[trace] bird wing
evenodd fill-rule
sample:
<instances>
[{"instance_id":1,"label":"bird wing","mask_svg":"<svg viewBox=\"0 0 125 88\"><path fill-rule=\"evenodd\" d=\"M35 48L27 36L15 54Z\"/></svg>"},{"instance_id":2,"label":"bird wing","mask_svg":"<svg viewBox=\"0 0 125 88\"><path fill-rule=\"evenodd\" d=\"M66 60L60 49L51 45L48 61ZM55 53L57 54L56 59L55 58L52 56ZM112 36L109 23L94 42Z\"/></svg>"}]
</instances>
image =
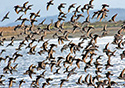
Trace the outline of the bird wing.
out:
<instances>
[{"instance_id":1,"label":"bird wing","mask_svg":"<svg viewBox=\"0 0 125 88\"><path fill-rule=\"evenodd\" d=\"M76 62L78 68L80 68L79 63L80 62Z\"/></svg>"},{"instance_id":2,"label":"bird wing","mask_svg":"<svg viewBox=\"0 0 125 88\"><path fill-rule=\"evenodd\" d=\"M82 74L78 80L78 83L80 83L82 76Z\"/></svg>"},{"instance_id":3,"label":"bird wing","mask_svg":"<svg viewBox=\"0 0 125 88\"><path fill-rule=\"evenodd\" d=\"M47 9L48 11L50 4L47 4L46 10Z\"/></svg>"},{"instance_id":4,"label":"bird wing","mask_svg":"<svg viewBox=\"0 0 125 88\"><path fill-rule=\"evenodd\" d=\"M116 14L111 18L113 22L114 20L115 22L115 19L118 14Z\"/></svg>"},{"instance_id":5,"label":"bird wing","mask_svg":"<svg viewBox=\"0 0 125 88\"><path fill-rule=\"evenodd\" d=\"M33 73L29 72L29 76L32 80L32 74Z\"/></svg>"},{"instance_id":6,"label":"bird wing","mask_svg":"<svg viewBox=\"0 0 125 88\"><path fill-rule=\"evenodd\" d=\"M89 75L89 73L85 78L85 82L89 83L88 82L88 80L87 82Z\"/></svg>"}]
</instances>

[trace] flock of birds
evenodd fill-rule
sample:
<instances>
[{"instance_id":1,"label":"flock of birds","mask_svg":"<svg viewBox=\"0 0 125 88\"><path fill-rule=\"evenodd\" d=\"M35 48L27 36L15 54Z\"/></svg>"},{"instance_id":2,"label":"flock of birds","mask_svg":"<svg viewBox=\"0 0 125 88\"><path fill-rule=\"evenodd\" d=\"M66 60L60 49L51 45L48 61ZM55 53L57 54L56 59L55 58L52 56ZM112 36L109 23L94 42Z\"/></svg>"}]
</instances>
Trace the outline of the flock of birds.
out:
<instances>
[{"instance_id":1,"label":"flock of birds","mask_svg":"<svg viewBox=\"0 0 125 88\"><path fill-rule=\"evenodd\" d=\"M90 23L90 17L89 10L94 8L93 1L95 0L90 0L88 4L86 4L80 9L81 5L75 8L76 3L71 4L68 9L67 13L63 12L63 8L65 8L66 3L61 3L58 7L59 12L58 19L54 24L52 22L46 26L47 27L41 29L41 25L42 26L46 20L46 19L39 23L40 28L39 26L36 31L35 29L34 31L34 22L37 22L36 18L39 17L40 9L37 13L32 12L30 13L29 18L23 18L23 15L28 13L26 12L31 10L32 5L28 5L29 1L25 2L22 6L18 5L14 6L14 9L17 14L23 14L18 18L14 21L21 21L20 25L15 26L14 30L15 32L20 29L24 31L18 35L17 36L25 36L25 40L24 38L19 44L17 49L16 47L16 52L12 54L12 56L7 55L4 57L0 57L0 61L6 61L4 62L8 64L3 68L3 74L1 71L0 80L0 86L4 87L5 86L4 81L8 81L9 87L13 87L13 83L17 82L15 77L10 76L8 79L3 79L7 74L11 74L12 75L17 72L18 64L19 63L15 64L18 58L26 58L20 52L25 46L25 49L30 50L24 54L32 55L36 55L37 52L40 56L45 54L47 58L41 60L37 65L31 62L31 64L26 71L24 71L23 75L27 75L31 79L33 79L31 75L36 75L35 79L36 80L32 80L30 87L37 88L41 87L44 88L48 86L48 85L52 85L51 82L57 80L46 76L48 66L51 69L49 71L54 74L52 75L64 74L68 76L65 78L60 79L60 88L67 82L69 82L69 79L72 79L73 76L77 74L76 69L84 68L84 72L87 74L83 80L82 74L80 75L78 79L76 79L76 84L78 85L82 85L84 88L84 85L91 86L95 88L112 88L112 86L116 85L117 87L118 83L116 81L111 79L113 75L112 71L108 71L109 68L113 68L111 61L112 58L115 57L117 50L121 50L121 54L118 54L120 55L122 61L125 57L125 48L124 50L125 43L125 39L123 39L123 34L122 34L125 30L125 23L124 21L121 27L114 36L114 41L113 39L112 43L108 43L104 46L102 55L99 55L96 53L100 47L97 44L97 39L105 36L109 33L108 32L106 24L103 29L102 31L101 29L102 34L97 34L90 31L92 30L96 30L93 26L89 25ZM101 21L107 17L108 10L109 5L105 4L102 4L102 9L95 12L94 13L91 19L97 17L97 20ZM76 9L72 12L73 14L69 22L73 27L71 32L66 30L65 31L64 24L66 16L70 11L71 13L71 9ZM54 33L52 37L58 39L58 44L54 44L54 43L49 44L50 39L46 40L46 42L44 38L46 37L47 33L48 32L52 32L52 25L54 25L54 28L58 30ZM76 30L78 30L79 29L82 33L82 34L79 40L78 44L73 42L73 41L68 38L69 33L74 34ZM61 45L63 45L60 50L61 53L65 52L65 50L69 50L69 52L67 52L65 56L61 56L57 57L53 55L56 53L56 49ZM121 73L119 73L117 78L124 81L125 82L125 66ZM7 39L5 38L4 37L4 32L3 30L0 34L0 46L5 46L3 42ZM78 24L78 22L79 18L84 17L83 15L86 11L88 15L81 25ZM16 37L16 36L11 36L11 42L5 47L11 47L15 48L13 44ZM54 4L54 0L50 0L47 4L46 8L48 12L50 7ZM93 73L91 74L88 73L88 69L92 68L93 66L96 70L95 71L96 76L92 76ZM105 54L108 59L106 64L100 63L100 62ZM42 44L41 48L40 46L41 51L36 51L37 43L35 46L34 43L35 42ZM112 22L117 23L115 19L117 15L116 13L107 23ZM1 22L7 20L5 19L9 19L9 15L10 11L2 18ZM19 81L19 88L24 84L26 83L25 79L21 78L23 79ZM111 46L116 48L114 51L109 49L108 45L112 45L110 44L114 44ZM6 49L2 49L0 53L0 56L6 52ZM105 71L105 76L101 76L102 72L102 68L104 68L106 72ZM29 21L32 25L25 25L25 21ZM41 38L37 40L34 36L38 34ZM82 51L81 56L77 58L77 53L79 52ZM86 40L88 40L88 45L87 43L85 47L81 45L84 44ZM40 79L44 79L45 81L43 83L39 83ZM42 74L37 74L37 70L38 71L42 72ZM82 62L85 66L84 67L80 65ZM69 44L65 43L65 41L69 41ZM60 69L65 69L61 73ZM123 86L125 86L124 82ZM124 64L125 65L125 61Z\"/></svg>"}]
</instances>

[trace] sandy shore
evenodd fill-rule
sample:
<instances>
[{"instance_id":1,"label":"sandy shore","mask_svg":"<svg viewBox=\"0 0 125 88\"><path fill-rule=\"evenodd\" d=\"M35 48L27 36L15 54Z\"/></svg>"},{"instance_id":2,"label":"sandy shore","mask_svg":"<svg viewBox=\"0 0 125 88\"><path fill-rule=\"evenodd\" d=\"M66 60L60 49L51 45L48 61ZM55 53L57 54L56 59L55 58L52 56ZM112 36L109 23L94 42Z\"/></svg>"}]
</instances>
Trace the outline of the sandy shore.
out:
<instances>
[{"instance_id":1,"label":"sandy shore","mask_svg":"<svg viewBox=\"0 0 125 88\"><path fill-rule=\"evenodd\" d=\"M17 37L17 35L18 35L22 32L24 31L20 30L14 31L14 29L13 31L14 27L6 28L7 27L3 28L0 28L0 31L3 31L3 37L7 39L7 40L11 40L9 39L13 36L15 36L16 40L20 40L24 39L27 35L24 35L24 34ZM108 32L107 36L114 36L120 28L121 27L109 27L107 28ZM79 37L85 33L83 31L83 33L79 31L81 30L76 30L75 33L71 33L72 29L67 29L68 32L70 32L69 35L70 39L71 38ZM52 30L50 33L48 30L47 35L45 38L46 39L51 39L54 33L58 31ZM101 32L102 28L96 28L94 31L92 28L91 32L94 34L102 35L101 34ZM39 39L43 34L42 33L39 35L35 35L34 38ZM125 35L125 32L122 32L123 35ZM62 33L57 33L60 35L62 35Z\"/></svg>"}]
</instances>

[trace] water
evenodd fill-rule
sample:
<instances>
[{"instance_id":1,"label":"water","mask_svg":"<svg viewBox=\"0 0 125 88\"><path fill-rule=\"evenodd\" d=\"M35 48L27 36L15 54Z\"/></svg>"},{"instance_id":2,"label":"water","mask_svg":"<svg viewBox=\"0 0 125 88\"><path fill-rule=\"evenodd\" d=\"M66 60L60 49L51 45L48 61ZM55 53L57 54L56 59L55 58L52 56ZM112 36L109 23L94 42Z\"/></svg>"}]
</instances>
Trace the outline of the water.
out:
<instances>
[{"instance_id":1,"label":"water","mask_svg":"<svg viewBox=\"0 0 125 88\"><path fill-rule=\"evenodd\" d=\"M109 37L99 38L98 37L97 45L99 46L98 50L100 51L96 51L94 52L98 55L94 56L93 55L93 59L92 64L93 66L87 69L87 72L84 71L85 64L84 62L80 62L80 70L77 66L74 61L72 66L69 67L69 69L71 69L75 67L77 67L75 71L77 74L72 75L67 79L70 81L64 83L62 87L63 88L87 88L89 87L85 84L81 85L77 85L76 82L77 82L79 77L82 75L82 80L84 80L87 74L91 74L93 78L96 75L95 72L96 69L93 63L94 63L96 58L100 55L103 55L101 60L98 61L102 64L103 64L102 69L101 68L102 73L98 73L104 78L102 78L99 80L108 79L105 77L105 73L109 71L111 71L112 74L113 72L113 76L110 76L111 80L116 82L119 84L112 87L119 88L117 87L124 88L123 84L125 84L124 80L120 80L117 78L121 72L125 67L125 57L122 61L120 58L120 54L121 54L123 50L125 50L125 46L122 46L124 49L120 50L119 50L114 47L118 46L116 45L111 44L112 40L113 42L113 36L107 36ZM32 74L32 79L27 75L23 75L23 74L28 68L31 64L36 65L37 67L37 62L45 60L48 54L46 51L44 54L39 55L37 52L41 50L40 46L41 47L43 43L44 42L34 42L32 46L36 45L37 43L36 51L35 55L30 55L26 53L29 51L29 48L25 49L25 48L31 41L28 42L24 42L27 44L21 48L22 50L17 53L19 53L23 55L23 57L19 57L16 61L15 63L11 63L11 66L18 64L17 68L15 69L19 70L17 72L13 72L13 74L5 74L5 77L1 78L6 80L3 83L6 85L4 86L0 85L0 87L4 88L8 88L9 80L8 78L11 77L15 77L16 79L16 83L13 83L13 84L12 88L18 88L19 86L19 82L22 78L23 79L27 82L25 83L23 83L21 87L24 88L29 88L32 81L36 79L36 76L41 74L44 70L39 70L38 72L35 68L34 70L36 73L37 74ZM65 60L62 60L61 65L60 64L61 68L59 71L60 74L53 74L58 68L54 66L52 72L50 71L50 67L51 66L47 65L46 66L45 78L49 78L49 77L53 79L53 81L50 81L50 85L46 85L45 87L50 88L59 88L60 86L60 79L66 79L68 73L62 73L64 72L66 68L64 66L63 68L63 64L62 62ZM14 46L5 47L12 41L5 41L4 44L4 46L0 46L0 50L5 49L6 49L6 52L3 52L0 57L4 57L8 55L11 57L17 51L16 49L21 41L14 41ZM64 44L59 45L58 44L58 40L56 39L51 39L48 44L52 43L56 44L59 46L56 48L55 46L54 49L57 52L52 54L55 58L56 61L58 56L63 56L64 58L69 54L70 50L71 49L64 50L62 53L60 50L63 45L69 43L69 41L64 41ZM115 66L111 67L109 67L106 71L104 66L107 62L108 58L104 52L103 54L103 49L108 42L110 43L109 45L108 48L109 49L112 51L116 50L115 55L117 56L112 56L111 59L111 64ZM3 74L3 69L7 64L8 60L8 58L6 62L2 61L1 60L0 67L0 75ZM76 58L80 58L81 59L82 50L76 52L76 54L70 54L73 56L77 55L76 56ZM39 81L39 87L41 88L43 83L47 81L43 78L42 77ZM73 40L73 42L77 44L80 41L79 38L70 38L68 39ZM85 48L89 40L85 40L83 44L81 45ZM91 59L87 58L86 60L87 62ZM89 88L93 88L91 85ZM69 65L67 63L66 67ZM49 49L49 45L48 45L48 49ZM96 83L97 81L93 82ZM48 62L50 62L49 60Z\"/></svg>"}]
</instances>

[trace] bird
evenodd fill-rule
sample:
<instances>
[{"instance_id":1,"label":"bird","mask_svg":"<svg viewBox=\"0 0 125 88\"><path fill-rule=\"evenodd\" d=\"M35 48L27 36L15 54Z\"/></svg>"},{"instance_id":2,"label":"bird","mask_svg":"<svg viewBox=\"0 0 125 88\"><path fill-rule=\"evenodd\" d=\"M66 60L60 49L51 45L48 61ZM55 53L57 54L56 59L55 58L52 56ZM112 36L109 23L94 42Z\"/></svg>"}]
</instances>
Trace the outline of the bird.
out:
<instances>
[{"instance_id":1,"label":"bird","mask_svg":"<svg viewBox=\"0 0 125 88\"><path fill-rule=\"evenodd\" d=\"M32 26L34 26L34 22L38 22L37 21L36 19L30 19L30 22Z\"/></svg>"},{"instance_id":2,"label":"bird","mask_svg":"<svg viewBox=\"0 0 125 88\"><path fill-rule=\"evenodd\" d=\"M73 12L77 13L76 12L80 13L79 8L82 6L80 5L75 9L77 10L73 11Z\"/></svg>"},{"instance_id":3,"label":"bird","mask_svg":"<svg viewBox=\"0 0 125 88\"><path fill-rule=\"evenodd\" d=\"M25 76L27 73L32 80L32 74L36 74L36 71L35 73L33 67L32 69L33 65L34 64L31 64L28 69L28 71L27 69L25 73L23 73Z\"/></svg>"},{"instance_id":4,"label":"bird","mask_svg":"<svg viewBox=\"0 0 125 88\"><path fill-rule=\"evenodd\" d=\"M92 5L92 2L95 0L90 0L89 3L89 5Z\"/></svg>"},{"instance_id":5,"label":"bird","mask_svg":"<svg viewBox=\"0 0 125 88\"><path fill-rule=\"evenodd\" d=\"M44 41L44 39L46 35L42 35L38 41L39 44L40 41Z\"/></svg>"},{"instance_id":6,"label":"bird","mask_svg":"<svg viewBox=\"0 0 125 88\"><path fill-rule=\"evenodd\" d=\"M59 21L56 21L54 27L58 29L60 28L60 26L61 20L57 20ZM61 32L62 32L62 31L61 30Z\"/></svg>"},{"instance_id":7,"label":"bird","mask_svg":"<svg viewBox=\"0 0 125 88\"><path fill-rule=\"evenodd\" d=\"M23 12L26 14L27 11L30 10L32 9L30 8L34 5L29 5L26 7L25 8ZM19 9L19 11L20 11L20 10Z\"/></svg>"},{"instance_id":8,"label":"bird","mask_svg":"<svg viewBox=\"0 0 125 88\"><path fill-rule=\"evenodd\" d=\"M84 71L87 72L86 70L91 67L93 66L91 64L93 59L92 59L88 62L83 61L87 64L86 65L84 68Z\"/></svg>"},{"instance_id":9,"label":"bird","mask_svg":"<svg viewBox=\"0 0 125 88\"><path fill-rule=\"evenodd\" d=\"M106 11L105 10L102 14L102 16L101 16L99 21L101 22L103 18L104 19L107 15Z\"/></svg>"},{"instance_id":10,"label":"bird","mask_svg":"<svg viewBox=\"0 0 125 88\"><path fill-rule=\"evenodd\" d=\"M22 19L23 13L20 17L15 20L15 22L22 20L21 17Z\"/></svg>"},{"instance_id":11,"label":"bird","mask_svg":"<svg viewBox=\"0 0 125 88\"><path fill-rule=\"evenodd\" d=\"M10 66L11 70L10 68L10 72L12 75L14 70L15 71L17 72L16 68L18 65L17 63L16 65L12 67L13 66Z\"/></svg>"},{"instance_id":12,"label":"bird","mask_svg":"<svg viewBox=\"0 0 125 88\"><path fill-rule=\"evenodd\" d=\"M6 65L3 69L3 73L9 74L8 73L8 71L10 71L11 62L9 60L7 66Z\"/></svg>"},{"instance_id":13,"label":"bird","mask_svg":"<svg viewBox=\"0 0 125 88\"><path fill-rule=\"evenodd\" d=\"M3 48L0 53L0 55L4 52L6 52L5 48L4 50Z\"/></svg>"},{"instance_id":14,"label":"bird","mask_svg":"<svg viewBox=\"0 0 125 88\"><path fill-rule=\"evenodd\" d=\"M39 13L40 13L41 10L38 10L33 19L36 19L36 17L40 17Z\"/></svg>"},{"instance_id":15,"label":"bird","mask_svg":"<svg viewBox=\"0 0 125 88\"><path fill-rule=\"evenodd\" d=\"M102 14L103 12L103 10L99 10L97 14L97 18L96 19L98 20Z\"/></svg>"},{"instance_id":16,"label":"bird","mask_svg":"<svg viewBox=\"0 0 125 88\"><path fill-rule=\"evenodd\" d=\"M37 87L36 80L33 80L31 84L30 83L30 87Z\"/></svg>"},{"instance_id":17,"label":"bird","mask_svg":"<svg viewBox=\"0 0 125 88\"><path fill-rule=\"evenodd\" d=\"M1 22L5 20L5 19L9 19L9 17L8 16L10 12L11 11L7 12L5 16L2 18Z\"/></svg>"},{"instance_id":18,"label":"bird","mask_svg":"<svg viewBox=\"0 0 125 88\"><path fill-rule=\"evenodd\" d=\"M85 80L85 81L88 85L88 79L89 75L90 74L86 75Z\"/></svg>"},{"instance_id":19,"label":"bird","mask_svg":"<svg viewBox=\"0 0 125 88\"><path fill-rule=\"evenodd\" d=\"M95 69L97 69L95 72L96 74L101 73L103 72L99 70L103 68L101 67L100 67Z\"/></svg>"},{"instance_id":20,"label":"bird","mask_svg":"<svg viewBox=\"0 0 125 88\"><path fill-rule=\"evenodd\" d=\"M26 6L29 2L30 1L26 1L25 4L24 2L22 7L25 8L26 8Z\"/></svg>"},{"instance_id":21,"label":"bird","mask_svg":"<svg viewBox=\"0 0 125 88\"><path fill-rule=\"evenodd\" d=\"M50 64L50 69L52 73L53 69L53 68L55 64L55 62L53 62Z\"/></svg>"},{"instance_id":22,"label":"bird","mask_svg":"<svg viewBox=\"0 0 125 88\"><path fill-rule=\"evenodd\" d=\"M88 5L90 4L86 5L89 7L87 9L86 7L87 13L89 16L89 12L90 8L93 9L93 5Z\"/></svg>"},{"instance_id":23,"label":"bird","mask_svg":"<svg viewBox=\"0 0 125 88\"><path fill-rule=\"evenodd\" d=\"M22 7L18 5L14 6L14 9L17 14L19 14L20 11L23 11L23 7Z\"/></svg>"},{"instance_id":24,"label":"bird","mask_svg":"<svg viewBox=\"0 0 125 88\"><path fill-rule=\"evenodd\" d=\"M67 66L65 71L63 73L69 72L69 66Z\"/></svg>"},{"instance_id":25,"label":"bird","mask_svg":"<svg viewBox=\"0 0 125 88\"><path fill-rule=\"evenodd\" d=\"M76 23L80 18L80 17L84 17L83 14L79 14L75 17L77 17L75 20Z\"/></svg>"},{"instance_id":26,"label":"bird","mask_svg":"<svg viewBox=\"0 0 125 88\"><path fill-rule=\"evenodd\" d=\"M110 61L110 57L109 55L107 62L108 63L104 65L106 66L105 69L108 69L109 67L113 67L113 65L111 65Z\"/></svg>"},{"instance_id":27,"label":"bird","mask_svg":"<svg viewBox=\"0 0 125 88\"><path fill-rule=\"evenodd\" d=\"M102 9L106 7L110 7L109 6L108 4L102 4Z\"/></svg>"},{"instance_id":28,"label":"bird","mask_svg":"<svg viewBox=\"0 0 125 88\"><path fill-rule=\"evenodd\" d=\"M61 41L62 45L64 42L63 41L65 40L69 41L68 37L67 39L68 35L68 34L65 36L60 36L56 33L52 36L57 36L58 38L58 43L59 45Z\"/></svg>"},{"instance_id":29,"label":"bird","mask_svg":"<svg viewBox=\"0 0 125 88\"><path fill-rule=\"evenodd\" d=\"M125 68L124 68L118 77L118 79L123 79L125 82L125 75L124 71L125 73Z\"/></svg>"},{"instance_id":30,"label":"bird","mask_svg":"<svg viewBox=\"0 0 125 88\"><path fill-rule=\"evenodd\" d=\"M120 54L120 55L122 61L124 57L125 59L125 50Z\"/></svg>"},{"instance_id":31,"label":"bird","mask_svg":"<svg viewBox=\"0 0 125 88\"><path fill-rule=\"evenodd\" d=\"M64 29L64 23L65 25L64 21L63 23L61 23L60 27L63 31Z\"/></svg>"},{"instance_id":32,"label":"bird","mask_svg":"<svg viewBox=\"0 0 125 88\"><path fill-rule=\"evenodd\" d=\"M62 12L59 12L58 18L63 16L65 18L66 13Z\"/></svg>"},{"instance_id":33,"label":"bird","mask_svg":"<svg viewBox=\"0 0 125 88\"><path fill-rule=\"evenodd\" d=\"M88 5L90 4L85 4L81 9L81 10L84 14L84 10L86 10Z\"/></svg>"},{"instance_id":34,"label":"bird","mask_svg":"<svg viewBox=\"0 0 125 88\"><path fill-rule=\"evenodd\" d=\"M40 21L39 25L43 25L44 21L45 23L46 18L41 22Z\"/></svg>"},{"instance_id":35,"label":"bird","mask_svg":"<svg viewBox=\"0 0 125 88\"><path fill-rule=\"evenodd\" d=\"M93 38L96 44L97 42L97 38L100 36L97 34L92 35L95 37Z\"/></svg>"},{"instance_id":36,"label":"bird","mask_svg":"<svg viewBox=\"0 0 125 88\"><path fill-rule=\"evenodd\" d=\"M25 83L24 79L23 79L19 81L19 88L21 88L22 83Z\"/></svg>"},{"instance_id":37,"label":"bird","mask_svg":"<svg viewBox=\"0 0 125 88\"><path fill-rule=\"evenodd\" d=\"M92 27L94 26L89 26L86 32L87 33L87 37L88 36L91 30L96 28Z\"/></svg>"},{"instance_id":38,"label":"bird","mask_svg":"<svg viewBox=\"0 0 125 88\"><path fill-rule=\"evenodd\" d=\"M48 2L47 3L46 9L48 10L50 6L50 5L54 5L55 4L51 2L53 2L53 0L51 0Z\"/></svg>"},{"instance_id":39,"label":"bird","mask_svg":"<svg viewBox=\"0 0 125 88\"><path fill-rule=\"evenodd\" d=\"M13 44L14 40L13 40L5 47L13 46Z\"/></svg>"},{"instance_id":40,"label":"bird","mask_svg":"<svg viewBox=\"0 0 125 88\"><path fill-rule=\"evenodd\" d=\"M45 88L46 85L48 85L46 82L45 83L41 83L43 84L42 87L43 88Z\"/></svg>"},{"instance_id":41,"label":"bird","mask_svg":"<svg viewBox=\"0 0 125 88\"><path fill-rule=\"evenodd\" d=\"M13 54L14 59L14 63L16 61L18 57L23 57L23 55L22 54L18 54L17 52ZM14 58L14 56L15 56L15 57Z\"/></svg>"},{"instance_id":42,"label":"bird","mask_svg":"<svg viewBox=\"0 0 125 88\"><path fill-rule=\"evenodd\" d=\"M76 33L75 32L76 29L80 29L79 25L76 23L77 24L73 24L73 28L72 33Z\"/></svg>"},{"instance_id":43,"label":"bird","mask_svg":"<svg viewBox=\"0 0 125 88\"><path fill-rule=\"evenodd\" d=\"M46 30L49 31L50 31L52 24L51 22L49 25L48 23Z\"/></svg>"},{"instance_id":44,"label":"bird","mask_svg":"<svg viewBox=\"0 0 125 88\"><path fill-rule=\"evenodd\" d=\"M92 80L92 75L90 75L89 82L87 85L90 86L95 86Z\"/></svg>"},{"instance_id":45,"label":"bird","mask_svg":"<svg viewBox=\"0 0 125 88\"><path fill-rule=\"evenodd\" d=\"M0 81L3 79L1 78L6 76L4 75L0 75Z\"/></svg>"},{"instance_id":46,"label":"bird","mask_svg":"<svg viewBox=\"0 0 125 88\"><path fill-rule=\"evenodd\" d=\"M77 46L75 43L72 43L72 40L68 45L70 49L71 54L72 53L76 53L74 52L79 50L78 44Z\"/></svg>"},{"instance_id":47,"label":"bird","mask_svg":"<svg viewBox=\"0 0 125 88\"><path fill-rule=\"evenodd\" d=\"M0 32L0 37L3 37L3 31Z\"/></svg>"},{"instance_id":48,"label":"bird","mask_svg":"<svg viewBox=\"0 0 125 88\"><path fill-rule=\"evenodd\" d=\"M115 20L115 19L118 14L116 12L116 14L112 16L110 20L107 22L112 22L116 23Z\"/></svg>"},{"instance_id":49,"label":"bird","mask_svg":"<svg viewBox=\"0 0 125 88\"><path fill-rule=\"evenodd\" d=\"M73 61L76 60L76 64L79 69L80 69L80 65L79 64L81 60L82 62L82 60L78 58L79 59L73 59Z\"/></svg>"},{"instance_id":50,"label":"bird","mask_svg":"<svg viewBox=\"0 0 125 88\"><path fill-rule=\"evenodd\" d=\"M36 76L37 77L35 83L36 81L36 83L39 87L39 83L40 77L41 79L43 75L41 74Z\"/></svg>"},{"instance_id":51,"label":"bird","mask_svg":"<svg viewBox=\"0 0 125 88\"><path fill-rule=\"evenodd\" d=\"M50 85L49 81L53 81L53 79L51 78L46 78L46 82L49 86Z\"/></svg>"},{"instance_id":52,"label":"bird","mask_svg":"<svg viewBox=\"0 0 125 88\"><path fill-rule=\"evenodd\" d=\"M121 44L123 40L121 38L121 41L119 42L117 47L115 48L119 49L123 49L123 47L121 47Z\"/></svg>"},{"instance_id":53,"label":"bird","mask_svg":"<svg viewBox=\"0 0 125 88\"><path fill-rule=\"evenodd\" d=\"M42 62L37 62L38 64L37 68L36 66L37 70L37 71L43 69L45 69L46 66L45 61L44 59Z\"/></svg>"},{"instance_id":54,"label":"bird","mask_svg":"<svg viewBox=\"0 0 125 88\"><path fill-rule=\"evenodd\" d=\"M37 13L32 12L30 14L30 19L34 18L32 17L38 14L35 14Z\"/></svg>"},{"instance_id":55,"label":"bird","mask_svg":"<svg viewBox=\"0 0 125 88\"><path fill-rule=\"evenodd\" d=\"M25 21L29 21L29 19L25 18L20 19L22 20L21 25L21 27L24 26Z\"/></svg>"},{"instance_id":56,"label":"bird","mask_svg":"<svg viewBox=\"0 0 125 88\"><path fill-rule=\"evenodd\" d=\"M78 80L79 81L75 83L77 84L82 85L81 81L82 75L81 75Z\"/></svg>"},{"instance_id":57,"label":"bird","mask_svg":"<svg viewBox=\"0 0 125 88\"><path fill-rule=\"evenodd\" d=\"M16 82L12 80L16 80L16 78L11 77L7 79L9 79L9 88L12 87L13 83L17 83Z\"/></svg>"},{"instance_id":58,"label":"bird","mask_svg":"<svg viewBox=\"0 0 125 88\"><path fill-rule=\"evenodd\" d=\"M65 8L64 4L65 6L66 4L67 3L62 3L58 6L58 10L61 12L62 12L61 8Z\"/></svg>"},{"instance_id":59,"label":"bird","mask_svg":"<svg viewBox=\"0 0 125 88\"><path fill-rule=\"evenodd\" d=\"M90 15L89 14L84 22L82 22L82 25L86 23L90 23L90 17L89 19Z\"/></svg>"},{"instance_id":60,"label":"bird","mask_svg":"<svg viewBox=\"0 0 125 88\"><path fill-rule=\"evenodd\" d=\"M103 51L104 53L107 49L108 51L109 42L105 45L105 49L104 47Z\"/></svg>"},{"instance_id":61,"label":"bird","mask_svg":"<svg viewBox=\"0 0 125 88\"><path fill-rule=\"evenodd\" d=\"M71 8L75 8L76 3L71 4L68 8L68 14L70 12Z\"/></svg>"},{"instance_id":62,"label":"bird","mask_svg":"<svg viewBox=\"0 0 125 88\"><path fill-rule=\"evenodd\" d=\"M44 42L41 48L43 48L43 50L48 52L47 47L49 39L48 40Z\"/></svg>"},{"instance_id":63,"label":"bird","mask_svg":"<svg viewBox=\"0 0 125 88\"><path fill-rule=\"evenodd\" d=\"M92 19L100 12L97 11L95 13L94 11L94 15L93 13Z\"/></svg>"},{"instance_id":64,"label":"bird","mask_svg":"<svg viewBox=\"0 0 125 88\"><path fill-rule=\"evenodd\" d=\"M71 75L76 74L78 73L71 71L69 71L67 76L67 80Z\"/></svg>"},{"instance_id":65,"label":"bird","mask_svg":"<svg viewBox=\"0 0 125 88\"><path fill-rule=\"evenodd\" d=\"M119 29L117 33L118 33L120 36L123 31L123 29Z\"/></svg>"},{"instance_id":66,"label":"bird","mask_svg":"<svg viewBox=\"0 0 125 88\"><path fill-rule=\"evenodd\" d=\"M112 71L109 71L106 73L105 74L108 79L111 79L109 77L114 75L110 72Z\"/></svg>"},{"instance_id":67,"label":"bird","mask_svg":"<svg viewBox=\"0 0 125 88\"><path fill-rule=\"evenodd\" d=\"M103 37L107 35L108 34L108 30L105 29L107 29L107 25L104 25L104 26L101 32L102 32L102 35L99 37Z\"/></svg>"},{"instance_id":68,"label":"bird","mask_svg":"<svg viewBox=\"0 0 125 88\"><path fill-rule=\"evenodd\" d=\"M65 79L61 79L60 82L61 80L60 87L61 88L65 81L66 82L69 80Z\"/></svg>"},{"instance_id":69,"label":"bird","mask_svg":"<svg viewBox=\"0 0 125 88\"><path fill-rule=\"evenodd\" d=\"M34 45L34 46L30 48L29 52L26 53L30 54L33 54L34 56L35 52L35 49L37 45Z\"/></svg>"},{"instance_id":70,"label":"bird","mask_svg":"<svg viewBox=\"0 0 125 88\"><path fill-rule=\"evenodd\" d=\"M0 80L0 84L1 86L5 86L5 84L3 82L6 80Z\"/></svg>"}]
</instances>

